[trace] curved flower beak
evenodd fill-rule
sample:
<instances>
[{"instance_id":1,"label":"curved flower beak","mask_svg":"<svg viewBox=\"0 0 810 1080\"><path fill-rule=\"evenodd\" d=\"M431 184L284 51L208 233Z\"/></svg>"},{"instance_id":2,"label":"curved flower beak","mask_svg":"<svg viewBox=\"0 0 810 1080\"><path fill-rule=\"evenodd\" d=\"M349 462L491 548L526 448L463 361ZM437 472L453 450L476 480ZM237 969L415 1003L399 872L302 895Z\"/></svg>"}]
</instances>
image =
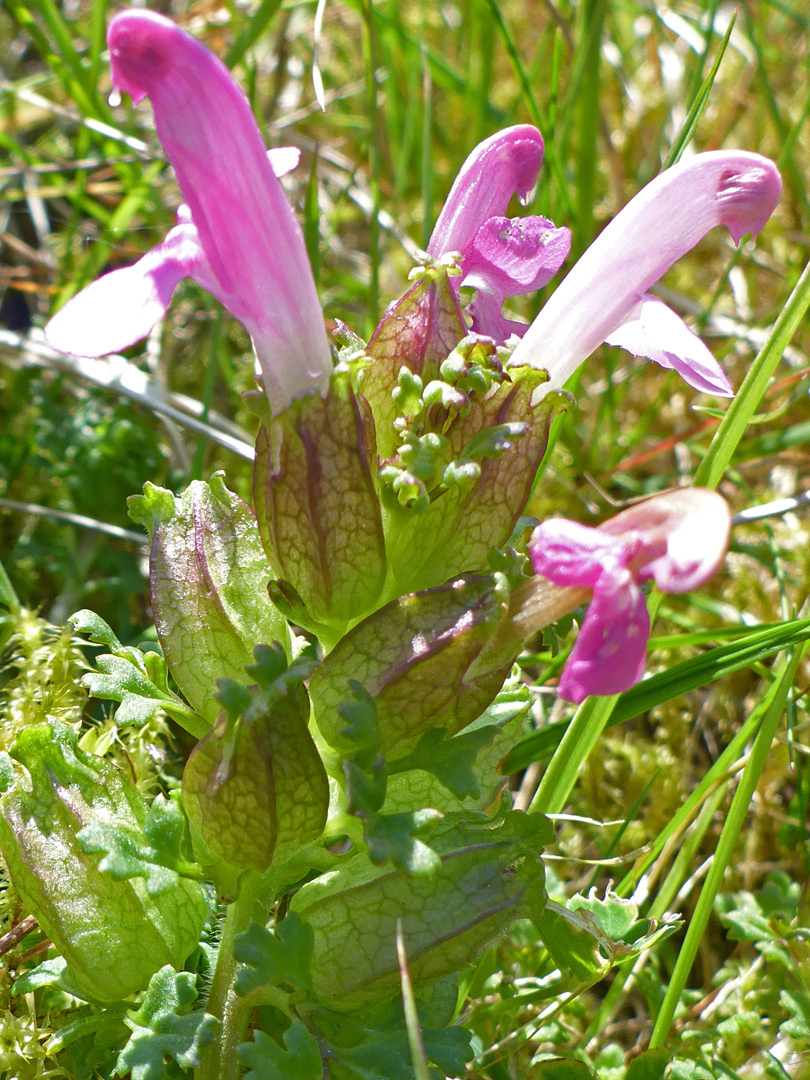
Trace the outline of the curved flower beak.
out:
<instances>
[{"instance_id":1,"label":"curved flower beak","mask_svg":"<svg viewBox=\"0 0 810 1080\"><path fill-rule=\"evenodd\" d=\"M129 10L113 18L108 31L113 82L137 101L150 97L158 135L172 165L187 205L180 223L161 244L132 267L106 275L72 300L49 322L45 336L56 349L95 356L125 347L147 334L166 309L174 287L184 277L192 277L221 301L251 335L272 411L278 412L295 397L314 389L325 392L332 366L323 319L301 232L276 176L294 164L294 152L284 151L269 158L249 104L225 66L201 44L163 16L143 10Z\"/></svg>"},{"instance_id":2,"label":"curved flower beak","mask_svg":"<svg viewBox=\"0 0 810 1080\"><path fill-rule=\"evenodd\" d=\"M642 677L650 624L641 584L652 579L663 592L684 593L699 587L715 573L724 558L730 531L730 516L726 502L714 492L696 487L663 494L631 507L594 529L566 519L551 519L534 529L529 548L534 571L559 586L592 588L591 602L578 638L567 661L559 685L560 697L578 703L591 694L616 694L629 688Z\"/></svg>"},{"instance_id":3,"label":"curved flower beak","mask_svg":"<svg viewBox=\"0 0 810 1080\"><path fill-rule=\"evenodd\" d=\"M478 291L470 307L474 331L499 340L525 332L527 325L502 318L501 308L505 298L538 290L555 274L566 257L570 246L570 230L555 228L550 221L538 216L510 219L504 216L513 194L524 200L535 184L542 164L544 145L539 131L530 125L517 125L497 133L481 143L470 154L455 180L429 241L428 254L437 259L452 252L460 255L461 278L452 279L455 287L470 286Z\"/></svg>"},{"instance_id":4,"label":"curved flower beak","mask_svg":"<svg viewBox=\"0 0 810 1080\"><path fill-rule=\"evenodd\" d=\"M736 243L745 235L758 233L773 212L781 193L781 177L772 162L757 154L733 150L703 153L662 173L639 193L604 230L574 266L538 315L511 358L511 365L528 365L548 369L551 378L545 389L560 388L583 360L605 341L674 368L697 389L729 395L732 388L709 352L676 314L646 291L715 225L726 225Z\"/></svg>"}]
</instances>

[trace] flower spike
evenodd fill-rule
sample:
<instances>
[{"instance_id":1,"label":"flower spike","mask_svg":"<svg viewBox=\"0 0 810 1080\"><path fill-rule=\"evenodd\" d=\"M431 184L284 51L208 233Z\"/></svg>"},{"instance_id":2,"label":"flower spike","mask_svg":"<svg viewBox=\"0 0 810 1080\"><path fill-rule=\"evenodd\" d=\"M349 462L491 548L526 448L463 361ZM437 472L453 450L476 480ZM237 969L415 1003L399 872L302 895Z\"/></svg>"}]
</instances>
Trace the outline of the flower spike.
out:
<instances>
[{"instance_id":1,"label":"flower spike","mask_svg":"<svg viewBox=\"0 0 810 1080\"><path fill-rule=\"evenodd\" d=\"M67 304L49 323L45 336L56 349L98 356L125 347L145 336L165 311L174 288L183 277L191 277L219 299L245 327L252 338L271 409L277 413L294 398L313 389L326 391L332 364L322 315L301 232L275 174L290 169L290 151L268 156L250 106L225 66L200 43L160 14L143 10L128 10L114 17L108 31L113 83L137 102L148 95L153 108L157 133L173 167L187 205L164 242L131 267L104 276Z\"/></svg>"},{"instance_id":2,"label":"flower spike","mask_svg":"<svg viewBox=\"0 0 810 1080\"><path fill-rule=\"evenodd\" d=\"M674 368L697 389L729 395L732 388L711 354L675 313L646 291L715 225L726 225L736 243L745 235L759 232L776 206L781 192L781 179L773 163L760 155L735 150L703 153L662 173L631 200L582 256L550 298L514 352L511 362L549 369L548 388L561 387L584 359L605 341Z\"/></svg>"},{"instance_id":3,"label":"flower spike","mask_svg":"<svg viewBox=\"0 0 810 1080\"><path fill-rule=\"evenodd\" d=\"M534 530L529 547L534 571L559 586L590 588L594 593L583 625L559 682L560 697L578 703L591 694L611 695L626 690L642 677L650 623L641 583L652 579L664 593L685 593L701 585L715 573L726 552L730 528L730 514L724 499L710 490L695 488L669 492L633 506L594 529L566 519L547 520Z\"/></svg>"},{"instance_id":4,"label":"flower spike","mask_svg":"<svg viewBox=\"0 0 810 1080\"><path fill-rule=\"evenodd\" d=\"M478 292L470 307L474 331L503 341L513 333L523 334L527 328L525 324L507 320L500 313L505 298L534 291L544 286L558 270L570 249L570 231L564 228L558 229L547 219L537 216L509 219L504 216L512 195L525 199L536 182L542 162L544 146L540 132L530 125L519 125L502 130L481 143L470 154L455 180L429 241L427 254L436 259L453 252L460 254L462 277L452 279L454 287L471 286Z\"/></svg>"}]
</instances>

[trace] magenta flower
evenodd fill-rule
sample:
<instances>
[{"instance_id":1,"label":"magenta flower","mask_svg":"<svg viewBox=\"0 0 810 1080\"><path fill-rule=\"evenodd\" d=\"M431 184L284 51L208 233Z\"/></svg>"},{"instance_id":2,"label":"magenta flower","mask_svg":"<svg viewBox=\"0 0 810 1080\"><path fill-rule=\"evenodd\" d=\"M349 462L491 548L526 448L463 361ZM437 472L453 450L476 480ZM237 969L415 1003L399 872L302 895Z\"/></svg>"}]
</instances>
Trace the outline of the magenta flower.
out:
<instances>
[{"instance_id":1,"label":"magenta flower","mask_svg":"<svg viewBox=\"0 0 810 1080\"><path fill-rule=\"evenodd\" d=\"M590 694L611 695L628 689L642 677L650 623L641 583L652 579L664 593L685 593L701 585L715 573L725 554L730 530L730 514L724 499L710 490L693 488L663 494L631 507L594 529L566 519L549 519L534 530L529 548L534 571L559 586L592 588L593 594L583 625L558 683L560 696L577 704Z\"/></svg>"},{"instance_id":2,"label":"magenta flower","mask_svg":"<svg viewBox=\"0 0 810 1080\"><path fill-rule=\"evenodd\" d=\"M502 317L501 310L505 298L534 291L545 285L558 270L570 250L570 232L539 216L510 219L504 216L513 193L525 200L536 182L542 162L544 146L539 130L529 125L518 125L497 133L478 145L468 157L455 180L429 241L428 254L437 259L452 252L460 255L461 276L453 279L454 287L469 286L477 290L469 309L473 330L502 342L513 333L524 334L528 326Z\"/></svg>"},{"instance_id":3,"label":"magenta flower","mask_svg":"<svg viewBox=\"0 0 810 1080\"><path fill-rule=\"evenodd\" d=\"M781 193L781 177L772 162L760 155L738 151L705 152L662 173L631 200L582 256L550 298L513 353L510 363L548 369L551 378L547 388L560 388L581 363L604 341L672 368L697 389L729 397L733 392L725 375L702 341L662 302L646 291L715 225L726 225L736 243L745 235L759 232L773 211Z\"/></svg>"},{"instance_id":4,"label":"magenta flower","mask_svg":"<svg viewBox=\"0 0 810 1080\"><path fill-rule=\"evenodd\" d=\"M46 339L58 350L97 357L126 347L147 335L166 310L178 281L189 276L212 293L245 327L251 336L271 409L277 413L294 398L313 389L326 392L332 364L323 318L301 232L276 176L295 165L294 151L277 151L269 158L249 104L226 67L201 44L162 15L143 10L128 10L114 17L108 30L113 83L137 102L147 95L152 104L157 132L174 170L186 203L168 237L135 265L107 274L68 302L46 327Z\"/></svg>"}]
</instances>

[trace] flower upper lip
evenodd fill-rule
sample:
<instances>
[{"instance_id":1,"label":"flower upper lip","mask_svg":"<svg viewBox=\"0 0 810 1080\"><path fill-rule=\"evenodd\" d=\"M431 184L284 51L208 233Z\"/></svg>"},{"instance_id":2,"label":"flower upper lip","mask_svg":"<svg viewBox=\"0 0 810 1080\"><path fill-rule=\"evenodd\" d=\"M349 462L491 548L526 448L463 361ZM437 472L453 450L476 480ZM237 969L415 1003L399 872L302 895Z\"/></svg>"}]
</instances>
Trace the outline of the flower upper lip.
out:
<instances>
[{"instance_id":1,"label":"flower upper lip","mask_svg":"<svg viewBox=\"0 0 810 1080\"><path fill-rule=\"evenodd\" d=\"M731 386L708 350L675 313L646 291L715 225L726 225L736 243L747 233L756 234L768 220L781 194L781 178L773 163L760 155L739 151L704 152L661 173L630 201L586 251L551 296L515 350L511 363L546 368L551 376L547 388L561 387L582 361L603 342L616 344L675 369L696 388L731 395Z\"/></svg>"},{"instance_id":2,"label":"flower upper lip","mask_svg":"<svg viewBox=\"0 0 810 1080\"><path fill-rule=\"evenodd\" d=\"M468 309L474 331L499 340L525 332L527 325L503 318L501 310L505 298L536 291L551 279L567 256L570 246L570 230L556 227L549 220L538 216L510 219L504 216L513 194L524 200L534 187L542 164L544 145L540 132L530 125L517 125L498 132L481 143L470 154L456 177L429 241L427 253L437 259L452 252L459 254L461 277L453 278L454 286L469 285L478 291Z\"/></svg>"}]
</instances>

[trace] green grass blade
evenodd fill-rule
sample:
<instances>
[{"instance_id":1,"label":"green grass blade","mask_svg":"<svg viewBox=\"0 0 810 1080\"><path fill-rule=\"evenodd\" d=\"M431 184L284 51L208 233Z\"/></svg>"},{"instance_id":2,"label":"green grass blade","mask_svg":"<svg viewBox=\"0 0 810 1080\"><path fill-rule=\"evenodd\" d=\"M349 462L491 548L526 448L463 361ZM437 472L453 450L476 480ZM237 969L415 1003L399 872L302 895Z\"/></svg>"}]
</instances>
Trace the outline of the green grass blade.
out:
<instances>
[{"instance_id":1,"label":"green grass blade","mask_svg":"<svg viewBox=\"0 0 810 1080\"><path fill-rule=\"evenodd\" d=\"M711 827L726 795L727 782L706 793L706 800L686 835L679 843L677 854L662 883L657 889L651 904L645 914L647 918L659 919L670 910L683 883L694 870L696 855L706 833ZM628 988L627 983L631 979L639 958L632 958L619 965L614 974L612 982L586 1032L585 1039L590 1039L609 1023ZM629 895L620 886L616 891L621 896ZM632 879L634 885L641 872ZM687 820L691 820L694 805Z\"/></svg>"},{"instance_id":2,"label":"green grass blade","mask_svg":"<svg viewBox=\"0 0 810 1080\"><path fill-rule=\"evenodd\" d=\"M50 34L54 44L47 49L69 72L71 77L70 92L83 112L101 119L108 119L107 109L100 101L97 91L97 84L92 65L86 65L73 43L74 34L57 7L52 0L38 0L35 4L21 5L15 0L9 5L20 22L21 8L27 11L29 18L26 22L26 28L31 32L34 13L38 13Z\"/></svg>"},{"instance_id":3,"label":"green grass blade","mask_svg":"<svg viewBox=\"0 0 810 1080\"><path fill-rule=\"evenodd\" d=\"M716 848L711 866L692 916L653 1029L649 1044L650 1048L665 1045L680 997L691 969L712 910L713 905L748 813L750 803L766 763L799 664L807 648L805 644L782 662L779 676L769 689L757 711L762 717L761 725L744 769Z\"/></svg>"},{"instance_id":4,"label":"green grass blade","mask_svg":"<svg viewBox=\"0 0 810 1080\"><path fill-rule=\"evenodd\" d=\"M594 207L596 195L597 145L601 119L600 106L600 66L602 35L607 9L606 0L589 0L582 8L582 62L581 73L575 99L577 104L579 127L579 148L576 179L577 195L577 242L579 250L584 250L593 238L594 230Z\"/></svg>"},{"instance_id":5,"label":"green grass blade","mask_svg":"<svg viewBox=\"0 0 810 1080\"><path fill-rule=\"evenodd\" d=\"M620 696L613 709L608 725L612 727L629 720L677 696L762 660L777 652L810 639L810 619L785 621L756 631L733 643L719 646L650 677ZM570 721L558 721L528 735L515 746L501 765L501 771L505 774L523 769L533 762L545 760L553 754L563 738Z\"/></svg>"},{"instance_id":6,"label":"green grass blade","mask_svg":"<svg viewBox=\"0 0 810 1080\"><path fill-rule=\"evenodd\" d=\"M529 810L544 813L558 813L562 811L574 786L582 766L609 722L617 697L589 698L578 707L566 730L531 802Z\"/></svg>"},{"instance_id":7,"label":"green grass blade","mask_svg":"<svg viewBox=\"0 0 810 1080\"><path fill-rule=\"evenodd\" d=\"M304 210L304 239L315 283L317 288L320 280L320 218L318 188L318 156L317 150L313 159L305 195Z\"/></svg>"},{"instance_id":8,"label":"green grass blade","mask_svg":"<svg viewBox=\"0 0 810 1080\"><path fill-rule=\"evenodd\" d=\"M728 45L736 19L736 10L730 19L728 28L723 38L716 58L709 74L701 85L691 104L681 129L673 142L672 146L663 167L668 168L678 162L693 136L703 112L708 102L712 88ZM711 27L707 32L707 42L710 38Z\"/></svg>"},{"instance_id":9,"label":"green grass blade","mask_svg":"<svg viewBox=\"0 0 810 1080\"><path fill-rule=\"evenodd\" d=\"M0 563L0 605L14 612L20 610L20 602L14 589L10 579L1 561Z\"/></svg>"},{"instance_id":10,"label":"green grass blade","mask_svg":"<svg viewBox=\"0 0 810 1080\"><path fill-rule=\"evenodd\" d=\"M368 307L366 333L370 335L377 323L379 315L379 284L381 260L379 215L381 206L380 180L381 176L381 158L378 87L376 73L376 38L374 6L372 0L363 0L362 6L364 25L363 48L366 90L366 103L369 121L368 138L368 150L369 184L372 202L371 213L369 217L369 243L370 277L368 293Z\"/></svg>"},{"instance_id":11,"label":"green grass blade","mask_svg":"<svg viewBox=\"0 0 810 1080\"><path fill-rule=\"evenodd\" d=\"M225 60L228 67L232 68L241 62L248 51L267 30L281 6L281 0L262 0L255 12L239 34L236 40L226 55Z\"/></svg>"},{"instance_id":12,"label":"green grass blade","mask_svg":"<svg viewBox=\"0 0 810 1080\"><path fill-rule=\"evenodd\" d=\"M768 340L758 354L746 375L737 394L717 429L707 452L696 471L694 479L695 485L716 488L730 463L748 425L764 398L769 382L796 330L801 325L810 305L810 263L809 261L776 321Z\"/></svg>"},{"instance_id":13,"label":"green grass blade","mask_svg":"<svg viewBox=\"0 0 810 1080\"><path fill-rule=\"evenodd\" d=\"M91 12L91 24L89 36L89 58L90 62L87 74L88 82L92 88L97 87L101 70L102 58L106 45L106 29L108 18L108 7L107 0L94 0Z\"/></svg>"}]
</instances>

